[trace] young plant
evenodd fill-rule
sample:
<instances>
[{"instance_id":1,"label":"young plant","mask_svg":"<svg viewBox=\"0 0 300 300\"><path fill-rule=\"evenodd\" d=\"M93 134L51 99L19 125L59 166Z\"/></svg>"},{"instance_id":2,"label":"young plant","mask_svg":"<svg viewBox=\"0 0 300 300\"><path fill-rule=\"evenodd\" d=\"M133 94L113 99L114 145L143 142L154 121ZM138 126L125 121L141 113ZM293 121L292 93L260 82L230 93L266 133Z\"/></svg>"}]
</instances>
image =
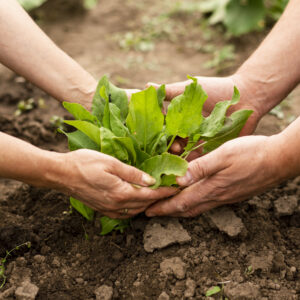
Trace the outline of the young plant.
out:
<instances>
[{"instance_id":1,"label":"young plant","mask_svg":"<svg viewBox=\"0 0 300 300\"><path fill-rule=\"evenodd\" d=\"M2 279L2 283L0 285L0 289L4 286L6 282L5 269L5 265L9 256L10 256L12 252L19 250L21 247L26 246L29 248L31 247L31 243L30 242L26 242L26 243L21 244L17 246L9 251L6 251L6 255L2 258L0 258L0 278Z\"/></svg>"},{"instance_id":2,"label":"young plant","mask_svg":"<svg viewBox=\"0 0 300 300\"><path fill-rule=\"evenodd\" d=\"M202 146L205 153L211 151L227 141L238 136L252 111L248 110L235 111L230 117L226 117L227 109L239 102L239 92L235 87L232 99L217 103L210 115L205 118L202 114L202 107L207 98L206 93L198 83L196 78L189 77L193 82L186 87L184 93L173 99L168 108L166 116L161 112L165 95L165 86L163 85L157 90L152 86L140 92L133 94L129 105L125 91L115 86L104 76L99 82L93 101L91 113L79 104L66 102L62 105L73 115L76 120L68 120L63 122L74 127L76 131L69 133L59 130L68 137L69 147L71 151L83 148L92 149L112 156L127 164L134 166L146 172L155 178L156 182L151 188L176 185L176 176L183 176L186 172L188 165L186 159L190 152ZM114 230L122 231L129 225L129 221L112 220L104 216L101 220L102 226L102 235ZM181 157L167 153L176 137L187 138L188 142L184 152ZM76 199L71 197L70 201L73 207L89 220L93 219L94 211ZM199 140L203 142L198 145Z\"/></svg>"}]
</instances>

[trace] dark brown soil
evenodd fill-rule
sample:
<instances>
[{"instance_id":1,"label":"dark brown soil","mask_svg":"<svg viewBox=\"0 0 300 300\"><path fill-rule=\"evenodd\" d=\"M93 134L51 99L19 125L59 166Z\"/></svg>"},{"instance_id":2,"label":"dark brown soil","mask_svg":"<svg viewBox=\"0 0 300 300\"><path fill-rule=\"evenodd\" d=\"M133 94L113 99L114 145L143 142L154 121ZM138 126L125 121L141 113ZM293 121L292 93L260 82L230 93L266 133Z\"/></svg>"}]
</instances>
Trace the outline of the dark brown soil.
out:
<instances>
[{"instance_id":1,"label":"dark brown soil","mask_svg":"<svg viewBox=\"0 0 300 300\"><path fill-rule=\"evenodd\" d=\"M181 223L191 236L191 242L184 245L174 245L150 254L144 251L142 234L149 219L142 215L133 220L132 227L124 234L116 233L106 236L100 236L100 224L98 218L92 223L86 221L76 212L70 213L68 197L53 190L41 190L12 180L0 179L0 257L4 256L5 252L27 241L32 243L31 248L22 247L10 256L6 265L7 284L0 291L8 295L5 299L14 299L14 290L27 275L39 289L37 299L95 299L94 290L104 284L113 287L113 299L157 299L164 290L173 299L206 299L205 292L220 282L231 281L225 285L225 292L233 299L300 299L300 177L248 201L230 207L245 225L244 233L232 238L215 228L205 215L192 219L180 219ZM107 72L119 85L142 88L146 81L169 82L184 79L186 74L213 75L215 70L206 70L201 66L211 56L183 46L182 41L204 42L199 29L187 30L195 27L199 16L175 15L186 28L186 34L176 33L177 40L161 39L157 41L155 50L148 52L127 51L121 50L112 35L135 30L141 25L143 15L148 9L154 15L162 4L158 1L141 1L139 6L135 1L100 1L100 6L88 13L78 12L65 18L52 12L50 21L40 12L40 24L57 43L97 77ZM54 100L7 70L2 68L0 72L0 130L46 149L57 151L67 151L67 146L64 138L56 134L49 121L52 115L66 116L65 112ZM223 74L228 74L257 46L263 35L249 35L241 41L235 41L237 49L237 60L234 65L224 70ZM180 257L187 267L185 279L178 279L171 275L163 275L159 265L165 258ZM259 124L258 133L270 135L283 129L288 123L287 119L281 120L269 115ZM37 107L17 118L14 114L18 101L33 97L37 102L40 97L45 98L46 108ZM298 204L289 215L280 216L274 207L274 201L282 198L297 197ZM291 97L283 112L290 114L298 115L300 111L298 90ZM184 296L190 279L197 285L193 296ZM221 46L224 41L219 33L216 37L216 43ZM254 285L258 295L250 292ZM242 291L235 287L242 287Z\"/></svg>"}]
</instances>

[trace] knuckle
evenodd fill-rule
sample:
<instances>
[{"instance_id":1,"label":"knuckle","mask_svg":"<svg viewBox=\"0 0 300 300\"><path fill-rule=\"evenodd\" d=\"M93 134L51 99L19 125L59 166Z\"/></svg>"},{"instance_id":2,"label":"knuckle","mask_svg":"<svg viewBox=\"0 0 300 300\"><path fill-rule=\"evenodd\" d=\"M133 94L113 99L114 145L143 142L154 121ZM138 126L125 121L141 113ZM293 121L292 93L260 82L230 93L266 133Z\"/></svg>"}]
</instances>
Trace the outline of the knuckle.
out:
<instances>
[{"instance_id":1,"label":"knuckle","mask_svg":"<svg viewBox=\"0 0 300 300\"><path fill-rule=\"evenodd\" d=\"M187 203L185 202L181 202L177 203L176 207L179 212L184 213L188 211L189 209L189 207Z\"/></svg>"},{"instance_id":2,"label":"knuckle","mask_svg":"<svg viewBox=\"0 0 300 300\"><path fill-rule=\"evenodd\" d=\"M196 160L193 166L192 171L193 173L194 171L194 177L199 178L203 178L205 177L207 173L206 170L207 170L206 165L204 160Z\"/></svg>"}]
</instances>

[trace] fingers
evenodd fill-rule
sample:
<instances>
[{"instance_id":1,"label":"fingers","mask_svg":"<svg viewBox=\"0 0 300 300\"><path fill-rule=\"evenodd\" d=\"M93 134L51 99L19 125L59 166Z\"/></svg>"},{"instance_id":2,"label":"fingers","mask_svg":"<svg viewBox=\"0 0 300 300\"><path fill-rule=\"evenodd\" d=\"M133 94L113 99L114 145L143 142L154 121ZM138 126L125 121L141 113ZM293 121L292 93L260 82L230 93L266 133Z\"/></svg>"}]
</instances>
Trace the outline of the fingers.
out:
<instances>
[{"instance_id":1,"label":"fingers","mask_svg":"<svg viewBox=\"0 0 300 300\"><path fill-rule=\"evenodd\" d=\"M133 94L141 91L138 89L126 89L123 91L125 91L128 98L128 100L130 100L132 95Z\"/></svg>"},{"instance_id":2,"label":"fingers","mask_svg":"<svg viewBox=\"0 0 300 300\"><path fill-rule=\"evenodd\" d=\"M146 215L150 217L157 216L171 215L172 216L179 213L183 213L189 211L193 207L202 201L202 202L206 202L207 200L205 196L207 193L205 189L201 189L201 184L197 183L192 186L185 189L178 194L171 198L156 203L146 210ZM201 191L201 194L198 192Z\"/></svg>"},{"instance_id":3,"label":"fingers","mask_svg":"<svg viewBox=\"0 0 300 300\"><path fill-rule=\"evenodd\" d=\"M134 167L127 165L116 160L115 159L115 163L111 165L110 172L112 174L116 176L129 183L130 183L142 186L150 186L155 184L156 180L148 174L142 171L141 171Z\"/></svg>"},{"instance_id":4,"label":"fingers","mask_svg":"<svg viewBox=\"0 0 300 300\"><path fill-rule=\"evenodd\" d=\"M175 97L183 93L185 89L186 86L192 82L192 80L188 80L186 81L173 83L171 84L166 84L166 100L170 101ZM156 88L157 88L161 85L159 84L150 82L146 84L146 87L153 86Z\"/></svg>"},{"instance_id":5,"label":"fingers","mask_svg":"<svg viewBox=\"0 0 300 300\"><path fill-rule=\"evenodd\" d=\"M142 188L138 188L132 187L132 189L129 193L130 196L128 197L130 200L130 197L138 201L142 202L149 201L153 202L158 200L160 199L167 198L174 195L178 193L179 189L171 187L163 187L156 189Z\"/></svg>"},{"instance_id":6,"label":"fingers","mask_svg":"<svg viewBox=\"0 0 300 300\"><path fill-rule=\"evenodd\" d=\"M191 185L196 182L206 177L208 177L226 168L228 165L225 158L227 157L222 157L222 152L218 149L206 155L194 160L189 163L188 171L186 173L183 177L177 177L177 183L182 186L186 186Z\"/></svg>"}]
</instances>

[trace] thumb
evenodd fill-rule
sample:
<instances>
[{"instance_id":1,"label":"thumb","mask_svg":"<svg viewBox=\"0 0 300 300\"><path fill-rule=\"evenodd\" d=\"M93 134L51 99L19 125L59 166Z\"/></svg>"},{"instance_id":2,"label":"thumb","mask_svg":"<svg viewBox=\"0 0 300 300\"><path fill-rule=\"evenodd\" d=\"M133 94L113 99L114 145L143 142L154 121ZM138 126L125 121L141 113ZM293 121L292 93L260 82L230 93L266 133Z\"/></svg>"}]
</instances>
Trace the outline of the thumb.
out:
<instances>
[{"instance_id":1,"label":"thumb","mask_svg":"<svg viewBox=\"0 0 300 300\"><path fill-rule=\"evenodd\" d=\"M194 160L189 163L188 169L186 173L183 177L178 177L177 179L177 183L181 186L186 186L191 185L196 182L206 177L212 176L212 175L225 168L226 166L224 162L225 160L220 157L219 151L213 151L213 152Z\"/></svg>"},{"instance_id":2,"label":"thumb","mask_svg":"<svg viewBox=\"0 0 300 300\"><path fill-rule=\"evenodd\" d=\"M170 101L177 96L183 93L185 89L186 86L192 82L192 80L187 80L185 81L168 84L165 85L166 95L166 100ZM147 87L151 86L151 85L155 87L156 88L157 88L161 85L154 83L147 83Z\"/></svg>"},{"instance_id":3,"label":"thumb","mask_svg":"<svg viewBox=\"0 0 300 300\"><path fill-rule=\"evenodd\" d=\"M136 184L142 186L150 186L155 184L156 180L148 174L134 167L125 164L120 162L118 166L114 166L110 172L112 174L116 176L129 183Z\"/></svg>"}]
</instances>

